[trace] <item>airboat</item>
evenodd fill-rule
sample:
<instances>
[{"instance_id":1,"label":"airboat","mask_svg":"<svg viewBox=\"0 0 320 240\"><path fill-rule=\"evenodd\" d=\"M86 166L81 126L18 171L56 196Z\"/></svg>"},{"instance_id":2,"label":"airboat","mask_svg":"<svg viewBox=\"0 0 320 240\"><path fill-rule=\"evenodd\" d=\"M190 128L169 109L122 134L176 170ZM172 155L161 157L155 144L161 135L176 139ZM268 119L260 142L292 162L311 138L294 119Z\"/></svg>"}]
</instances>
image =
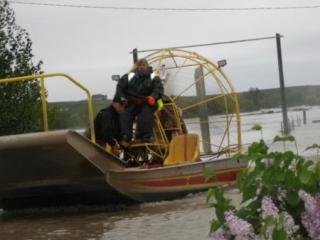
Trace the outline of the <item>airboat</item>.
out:
<instances>
[{"instance_id":1,"label":"airboat","mask_svg":"<svg viewBox=\"0 0 320 240\"><path fill-rule=\"evenodd\" d=\"M123 160L123 153L116 157L102 146L96 143L94 130L90 131L89 137L83 133L72 129L49 129L45 82L60 78L66 79L82 90L87 95L88 125L93 130L93 110L92 97L89 90L69 75L60 73L35 75L0 80L0 84L15 84L26 81L40 81L43 122L44 131L5 136L0 136L0 208L9 209L60 205L95 204L112 204L168 200L184 196L190 193L202 191L215 186L235 182L237 174L247 165L232 157L236 153L241 153L241 131L240 116L237 95L231 83L219 65L212 62L196 53L178 49L162 49L145 57L162 80L165 88L164 107L154 114L154 136L152 142L142 143L134 140L126 154L126 161ZM210 177L203 174L209 171L215 172Z\"/></svg>"}]
</instances>

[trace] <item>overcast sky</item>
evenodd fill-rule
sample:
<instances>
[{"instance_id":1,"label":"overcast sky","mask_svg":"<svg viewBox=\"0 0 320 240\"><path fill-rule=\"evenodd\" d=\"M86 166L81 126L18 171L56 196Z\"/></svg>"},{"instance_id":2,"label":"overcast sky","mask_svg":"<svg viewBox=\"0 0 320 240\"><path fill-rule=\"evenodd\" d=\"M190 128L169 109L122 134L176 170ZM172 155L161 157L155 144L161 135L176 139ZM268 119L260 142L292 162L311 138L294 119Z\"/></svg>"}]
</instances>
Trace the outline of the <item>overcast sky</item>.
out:
<instances>
[{"instance_id":1,"label":"overcast sky","mask_svg":"<svg viewBox=\"0 0 320 240\"><path fill-rule=\"evenodd\" d=\"M210 11L153 11L119 10L76 8L24 5L10 3L16 14L16 22L28 31L33 42L33 51L36 60L42 59L44 63L42 67L46 73L61 72L67 73L74 77L90 89L93 94L102 93L112 97L115 89L115 83L111 81L111 74L123 74L128 71L132 63L132 56L128 53L134 48L143 49L158 48L244 39L273 36L277 33L283 34L282 43L285 82L286 86L305 85L315 85L320 83L320 8L287 10ZM262 41L221 45L189 49L199 53L215 62L221 59L227 59L228 63L224 70L232 81L236 91L244 91L252 87L263 88L275 88L279 86L276 47L275 39ZM111 1L103 0L23 0L27 2L103 6L130 7L171 8L239 8L301 6L307 6L320 5L320 1L314 0L284 1L240 0L163 0L159 1L149 0L115 0ZM73 100L84 98L78 92L74 92L57 81L48 83L50 100Z\"/></svg>"}]
</instances>

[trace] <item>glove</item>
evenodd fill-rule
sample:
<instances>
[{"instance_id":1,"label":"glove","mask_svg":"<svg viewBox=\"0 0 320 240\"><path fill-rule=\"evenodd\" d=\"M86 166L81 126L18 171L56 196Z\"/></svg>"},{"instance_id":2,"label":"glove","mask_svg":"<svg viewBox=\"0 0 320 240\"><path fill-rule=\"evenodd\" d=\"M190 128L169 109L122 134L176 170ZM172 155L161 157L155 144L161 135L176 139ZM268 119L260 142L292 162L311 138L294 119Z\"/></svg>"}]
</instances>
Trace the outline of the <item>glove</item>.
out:
<instances>
[{"instance_id":1,"label":"glove","mask_svg":"<svg viewBox=\"0 0 320 240\"><path fill-rule=\"evenodd\" d=\"M157 103L158 109L156 110L161 111L163 109L164 105L163 101L161 98L157 100Z\"/></svg>"},{"instance_id":2,"label":"glove","mask_svg":"<svg viewBox=\"0 0 320 240\"><path fill-rule=\"evenodd\" d=\"M150 106L154 106L156 102L154 97L152 96L147 96L146 99L147 104Z\"/></svg>"}]
</instances>

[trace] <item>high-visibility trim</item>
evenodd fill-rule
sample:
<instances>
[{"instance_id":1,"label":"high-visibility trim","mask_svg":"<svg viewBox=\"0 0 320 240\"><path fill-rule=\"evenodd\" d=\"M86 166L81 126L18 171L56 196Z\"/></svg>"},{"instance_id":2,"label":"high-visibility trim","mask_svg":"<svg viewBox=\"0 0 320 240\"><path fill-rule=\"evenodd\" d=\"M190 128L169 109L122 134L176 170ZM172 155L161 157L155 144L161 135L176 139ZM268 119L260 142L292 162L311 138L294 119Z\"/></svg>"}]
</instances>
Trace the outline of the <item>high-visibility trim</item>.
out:
<instances>
[{"instance_id":1,"label":"high-visibility trim","mask_svg":"<svg viewBox=\"0 0 320 240\"><path fill-rule=\"evenodd\" d=\"M157 76L155 72L152 72L150 76L151 80L152 80Z\"/></svg>"},{"instance_id":2,"label":"high-visibility trim","mask_svg":"<svg viewBox=\"0 0 320 240\"><path fill-rule=\"evenodd\" d=\"M135 75L135 73L133 72L129 72L128 75L128 81L130 81ZM152 80L158 75L154 72L152 72L150 75L151 80Z\"/></svg>"},{"instance_id":3,"label":"high-visibility trim","mask_svg":"<svg viewBox=\"0 0 320 240\"><path fill-rule=\"evenodd\" d=\"M134 72L130 72L129 74L128 72L128 81L129 81L134 77L135 73Z\"/></svg>"}]
</instances>

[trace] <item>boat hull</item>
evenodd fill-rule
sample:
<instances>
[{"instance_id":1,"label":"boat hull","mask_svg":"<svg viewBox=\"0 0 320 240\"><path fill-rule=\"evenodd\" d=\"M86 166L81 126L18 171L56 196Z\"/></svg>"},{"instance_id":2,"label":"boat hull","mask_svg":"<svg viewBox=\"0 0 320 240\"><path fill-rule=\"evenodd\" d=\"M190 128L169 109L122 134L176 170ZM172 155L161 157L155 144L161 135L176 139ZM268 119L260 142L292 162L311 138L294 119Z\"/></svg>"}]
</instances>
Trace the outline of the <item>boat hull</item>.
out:
<instances>
[{"instance_id":1,"label":"boat hull","mask_svg":"<svg viewBox=\"0 0 320 240\"><path fill-rule=\"evenodd\" d=\"M135 200L142 202L151 201L168 200L183 196L187 194L206 190L212 187L233 183L235 182L238 173L245 168L245 164L231 158L224 159L184 164L167 167L162 167L151 169L129 169L122 171L110 171L107 175L107 181L111 186L119 191L123 194ZM204 176L204 172L210 170L215 173L215 177L207 178Z\"/></svg>"},{"instance_id":2,"label":"boat hull","mask_svg":"<svg viewBox=\"0 0 320 240\"><path fill-rule=\"evenodd\" d=\"M25 134L12 136L0 137L0 208L11 209L50 206L60 206L84 204L100 204L107 205L112 204L167 200L181 197L187 194L202 191L215 186L234 182L238 173L246 165L230 158L189 163L151 168L125 168L119 159L104 150L76 132L70 131L52 131L52 132ZM203 176L204 170L212 170L217 175L213 178L207 179Z\"/></svg>"},{"instance_id":3,"label":"boat hull","mask_svg":"<svg viewBox=\"0 0 320 240\"><path fill-rule=\"evenodd\" d=\"M53 132L26 134L8 136L0 138L0 208L7 209L16 209L34 207L75 205L82 204L112 204L132 201L114 189L105 181L105 171L110 168L121 168L121 164L115 165L113 157L107 154L101 149L77 133L69 131L51 131Z\"/></svg>"}]
</instances>

